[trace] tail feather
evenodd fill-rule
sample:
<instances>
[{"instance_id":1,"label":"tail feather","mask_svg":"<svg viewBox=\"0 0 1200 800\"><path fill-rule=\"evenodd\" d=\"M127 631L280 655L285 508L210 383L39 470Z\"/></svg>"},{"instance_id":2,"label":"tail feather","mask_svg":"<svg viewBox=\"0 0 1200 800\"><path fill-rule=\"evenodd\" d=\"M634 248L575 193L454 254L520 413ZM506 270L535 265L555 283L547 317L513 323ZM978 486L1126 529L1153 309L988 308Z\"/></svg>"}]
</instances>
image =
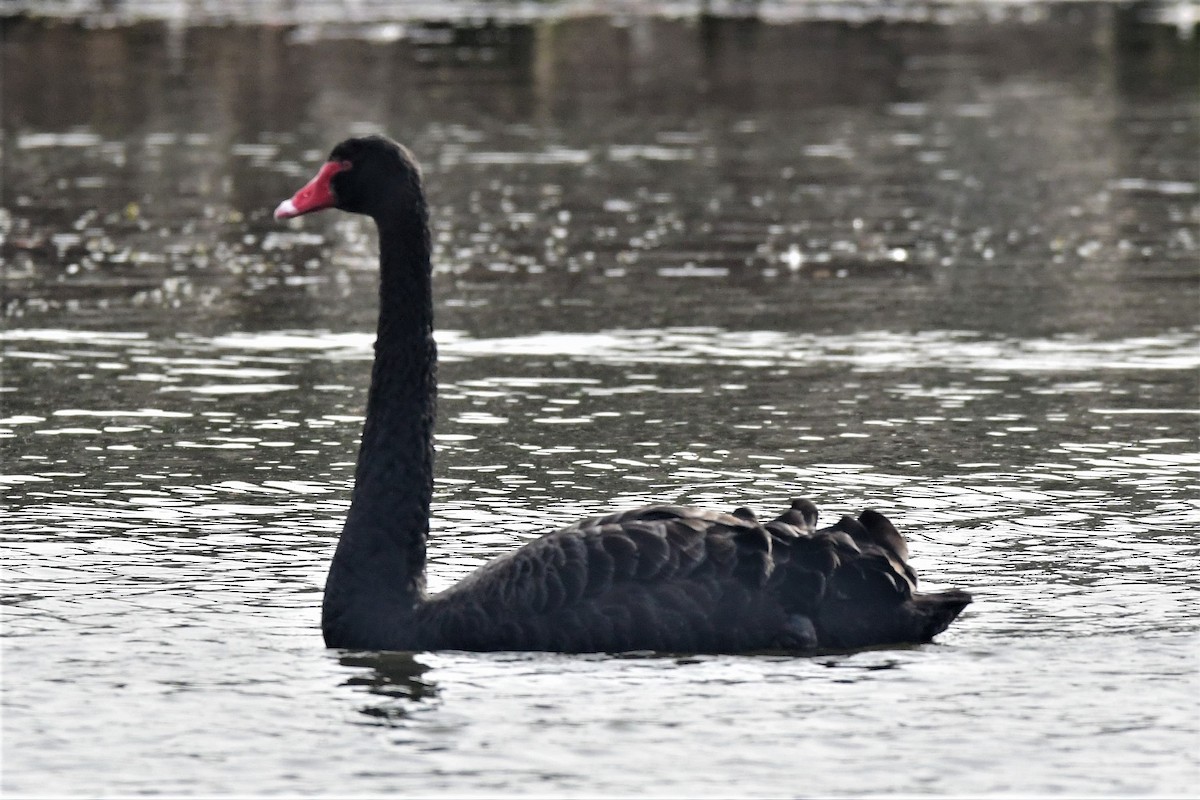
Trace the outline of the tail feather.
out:
<instances>
[{"instance_id":1,"label":"tail feather","mask_svg":"<svg viewBox=\"0 0 1200 800\"><path fill-rule=\"evenodd\" d=\"M912 602L918 613L918 618L924 621L921 637L923 641L928 641L945 630L974 599L969 593L961 590L949 590L938 593L918 594L913 596Z\"/></svg>"}]
</instances>

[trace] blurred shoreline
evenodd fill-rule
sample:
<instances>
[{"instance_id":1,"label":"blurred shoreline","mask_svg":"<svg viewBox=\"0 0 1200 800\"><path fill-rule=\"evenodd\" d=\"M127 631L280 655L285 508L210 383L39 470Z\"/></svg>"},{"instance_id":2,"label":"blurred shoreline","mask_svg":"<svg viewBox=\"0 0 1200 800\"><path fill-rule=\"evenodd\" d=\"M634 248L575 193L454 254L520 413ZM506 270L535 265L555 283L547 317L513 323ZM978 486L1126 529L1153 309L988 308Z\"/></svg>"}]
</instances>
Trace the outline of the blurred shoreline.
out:
<instances>
[{"instance_id":1,"label":"blurred shoreline","mask_svg":"<svg viewBox=\"0 0 1200 800\"><path fill-rule=\"evenodd\" d=\"M871 0L558 0L543 2L503 0L452 0L448 2L388 2L384 0L356 0L352 2L298 2L294 0L123 0L0 0L0 18L21 16L58 19L108 27L154 20L184 25L331 25L330 36L355 37L353 26L366 26L356 34L364 39L391 41L410 36L412 32L394 23L439 21L462 23L487 20L500 24L558 20L584 17L681 19L705 17L755 19L767 23L790 23L804 21L842 21L856 23L917 23L950 24L986 21L1039 22L1084 6L1106 7L1133 14L1142 22L1175 26L1182 36L1193 37L1200 22L1200 1L1130 2L1111 0Z\"/></svg>"}]
</instances>

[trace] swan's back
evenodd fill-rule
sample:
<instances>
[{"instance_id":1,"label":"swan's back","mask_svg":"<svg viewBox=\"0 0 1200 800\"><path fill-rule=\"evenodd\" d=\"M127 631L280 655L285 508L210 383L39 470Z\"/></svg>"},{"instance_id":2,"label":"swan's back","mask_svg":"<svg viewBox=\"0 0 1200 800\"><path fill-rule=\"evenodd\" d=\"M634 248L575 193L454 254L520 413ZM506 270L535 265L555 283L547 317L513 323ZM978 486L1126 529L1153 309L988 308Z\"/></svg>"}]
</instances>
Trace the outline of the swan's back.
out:
<instances>
[{"instance_id":1,"label":"swan's back","mask_svg":"<svg viewBox=\"0 0 1200 800\"><path fill-rule=\"evenodd\" d=\"M789 511L764 526L746 509L725 513L678 506L651 506L583 521L547 535L485 565L457 585L421 604L411 624L412 641L401 643L405 649L538 650L569 652L618 652L636 650L675 652L740 652L775 649L803 650L926 641L946 628L971 599L965 592L919 595L903 538L881 514L871 511L816 531L817 508L806 500L796 500Z\"/></svg>"}]
</instances>

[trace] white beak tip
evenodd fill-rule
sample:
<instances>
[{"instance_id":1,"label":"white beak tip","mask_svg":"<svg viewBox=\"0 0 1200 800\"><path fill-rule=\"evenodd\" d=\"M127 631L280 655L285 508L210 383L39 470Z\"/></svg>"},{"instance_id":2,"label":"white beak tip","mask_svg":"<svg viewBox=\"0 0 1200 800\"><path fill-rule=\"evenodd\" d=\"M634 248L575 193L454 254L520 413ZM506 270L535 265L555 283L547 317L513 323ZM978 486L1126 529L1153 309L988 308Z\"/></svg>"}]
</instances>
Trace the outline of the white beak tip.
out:
<instances>
[{"instance_id":1,"label":"white beak tip","mask_svg":"<svg viewBox=\"0 0 1200 800\"><path fill-rule=\"evenodd\" d=\"M289 219L299 215L299 211L290 198L280 203L274 212L274 218L277 220Z\"/></svg>"}]
</instances>

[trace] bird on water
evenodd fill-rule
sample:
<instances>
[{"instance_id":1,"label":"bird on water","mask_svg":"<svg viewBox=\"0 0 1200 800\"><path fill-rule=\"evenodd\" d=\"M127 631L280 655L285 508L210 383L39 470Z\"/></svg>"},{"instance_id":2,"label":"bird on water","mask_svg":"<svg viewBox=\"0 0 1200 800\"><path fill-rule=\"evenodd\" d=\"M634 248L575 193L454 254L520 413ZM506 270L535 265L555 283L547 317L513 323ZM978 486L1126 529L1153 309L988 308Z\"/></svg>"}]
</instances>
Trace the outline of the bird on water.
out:
<instances>
[{"instance_id":1,"label":"bird on water","mask_svg":"<svg viewBox=\"0 0 1200 800\"><path fill-rule=\"evenodd\" d=\"M816 506L806 499L795 499L783 514L765 523L744 507L729 513L674 505L654 505L586 519L532 541L483 565L452 587L431 595L426 590L426 553L433 482L436 379L429 217L419 168L407 148L379 135L340 142L314 178L274 211L279 220L330 208L370 216L378 227L380 252L379 316L373 366L351 504L330 567L323 600L322 631L329 647L398 650L613 652L634 651L733 653L770 650L807 651L925 642L946 629L972 599L964 590L920 593L904 539L883 515L871 509L818 530Z\"/></svg>"}]
</instances>

